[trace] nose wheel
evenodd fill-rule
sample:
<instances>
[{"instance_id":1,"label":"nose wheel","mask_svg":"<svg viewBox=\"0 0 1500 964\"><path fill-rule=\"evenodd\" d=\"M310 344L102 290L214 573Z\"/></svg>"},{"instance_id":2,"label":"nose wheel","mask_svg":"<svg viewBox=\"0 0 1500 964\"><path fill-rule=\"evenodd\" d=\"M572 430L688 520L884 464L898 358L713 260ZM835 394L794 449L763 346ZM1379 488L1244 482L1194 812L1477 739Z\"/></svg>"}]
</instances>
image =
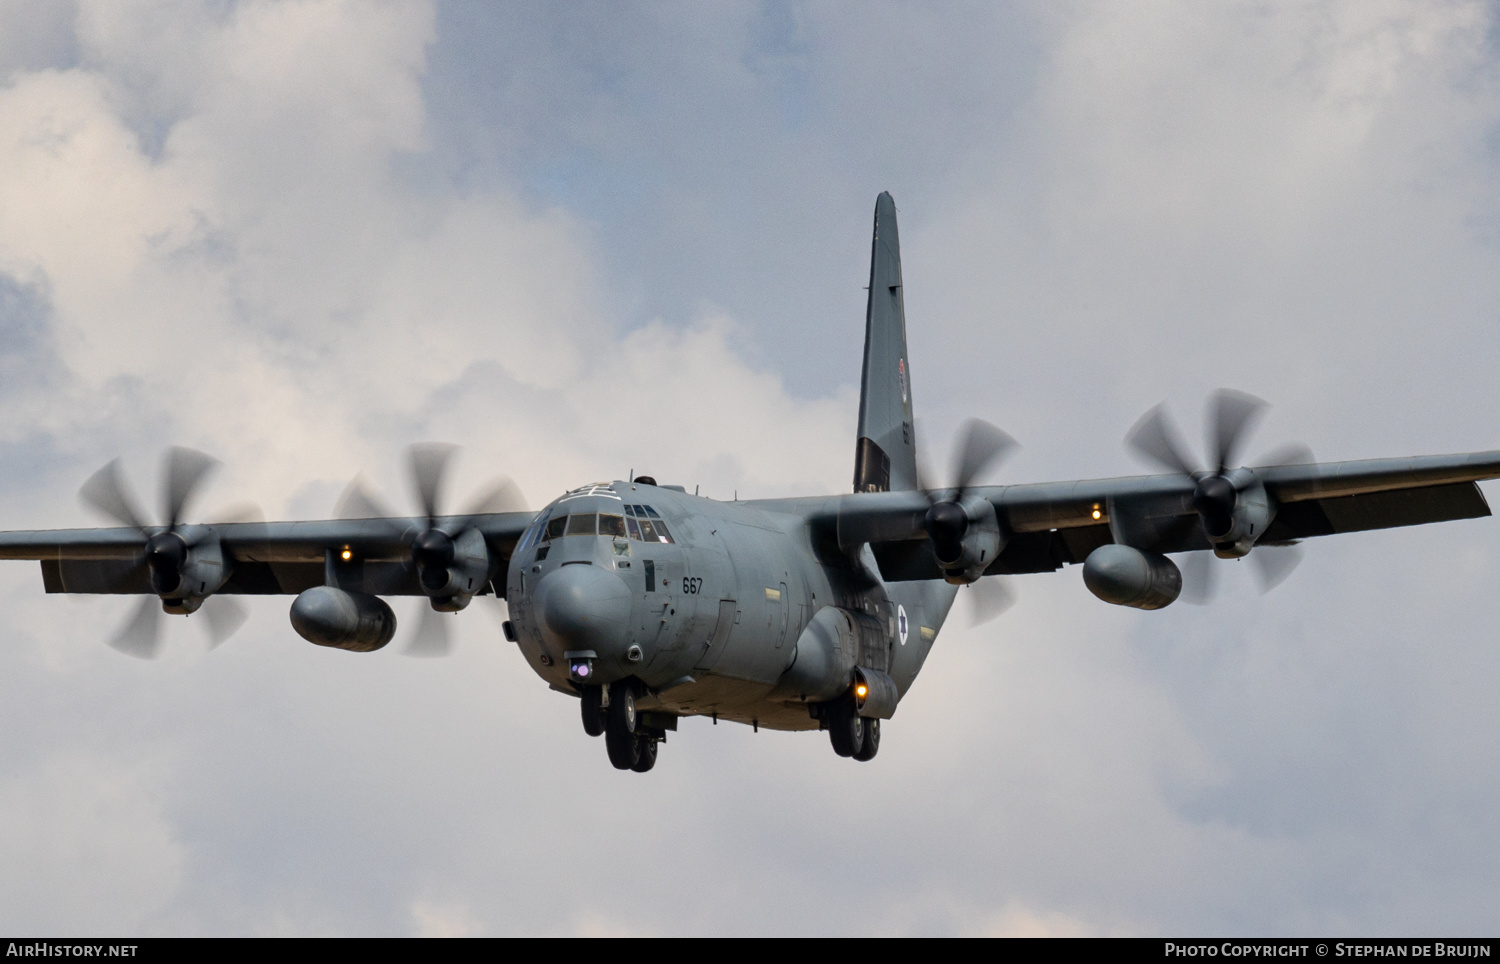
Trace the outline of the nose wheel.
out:
<instances>
[{"instance_id":1,"label":"nose wheel","mask_svg":"<svg viewBox=\"0 0 1500 964\"><path fill-rule=\"evenodd\" d=\"M636 695L634 686L631 681L623 680L610 684L610 702L605 714L604 732L609 759L617 769L633 769L640 760L639 742L637 732L638 714L635 703Z\"/></svg>"},{"instance_id":2,"label":"nose wheel","mask_svg":"<svg viewBox=\"0 0 1500 964\"><path fill-rule=\"evenodd\" d=\"M602 709L602 725L609 759L617 769L647 772L655 766L663 733L657 729L642 725L636 705L638 693L635 681L625 680L610 684L608 707ZM601 701L602 687L589 687L584 694L585 729L588 730L590 705L590 690L594 691L594 700Z\"/></svg>"},{"instance_id":3,"label":"nose wheel","mask_svg":"<svg viewBox=\"0 0 1500 964\"><path fill-rule=\"evenodd\" d=\"M647 734L637 735L638 756L636 762L629 768L637 772L646 772L654 767L658 754L659 740Z\"/></svg>"},{"instance_id":4,"label":"nose wheel","mask_svg":"<svg viewBox=\"0 0 1500 964\"><path fill-rule=\"evenodd\" d=\"M583 727L587 735L594 737L602 735L606 728L605 708L603 706L603 687L598 685L588 685L583 688L581 703L582 719Z\"/></svg>"}]
</instances>

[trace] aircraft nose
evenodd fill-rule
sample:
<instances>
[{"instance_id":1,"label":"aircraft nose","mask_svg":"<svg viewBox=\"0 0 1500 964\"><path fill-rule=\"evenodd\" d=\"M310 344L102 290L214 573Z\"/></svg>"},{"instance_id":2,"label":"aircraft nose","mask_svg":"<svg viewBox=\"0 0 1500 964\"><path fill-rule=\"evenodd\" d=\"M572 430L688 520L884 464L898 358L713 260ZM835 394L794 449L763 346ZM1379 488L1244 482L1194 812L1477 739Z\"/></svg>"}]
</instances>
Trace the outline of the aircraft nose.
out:
<instances>
[{"instance_id":1,"label":"aircraft nose","mask_svg":"<svg viewBox=\"0 0 1500 964\"><path fill-rule=\"evenodd\" d=\"M623 655L631 608L631 593L623 580L611 570L588 564L573 564L563 566L542 578L536 588L537 606L544 632L559 649L570 650L594 649L604 659Z\"/></svg>"}]
</instances>

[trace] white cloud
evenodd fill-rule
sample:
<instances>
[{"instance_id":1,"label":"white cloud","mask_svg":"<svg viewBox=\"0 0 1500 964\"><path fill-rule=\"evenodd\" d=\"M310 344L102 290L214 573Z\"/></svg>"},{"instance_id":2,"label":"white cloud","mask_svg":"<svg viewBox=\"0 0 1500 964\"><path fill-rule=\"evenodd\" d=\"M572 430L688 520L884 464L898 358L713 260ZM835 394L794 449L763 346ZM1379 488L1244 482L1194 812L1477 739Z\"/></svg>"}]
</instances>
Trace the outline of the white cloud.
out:
<instances>
[{"instance_id":1,"label":"white cloud","mask_svg":"<svg viewBox=\"0 0 1500 964\"><path fill-rule=\"evenodd\" d=\"M847 488L869 201L891 186L902 205L915 385L935 451L960 413L991 416L1029 446L1003 473L1013 480L1125 473L1118 437L1161 394L1191 412L1211 386L1237 384L1280 402L1262 438L1301 438L1332 458L1484 447L1494 435L1494 172L1487 141L1499 115L1485 6L1084 4L1012 18L816 7L777 33L747 13L635 26L651 45L619 44L620 23L558 25L532 7L465 49L475 76L512 78L494 115L434 103L430 76L457 41L425 4L81 4L69 30L0 8L26 44L0 44L0 255L3 371L27 374L24 392L0 384L6 526L77 524L72 491L92 467L121 451L145 489L162 445L196 443L228 463L208 503L254 496L274 514L322 515L349 474L365 467L402 506L401 446L423 437L467 444L455 493L504 470L539 504L564 487L637 469L726 498ZM1019 606L986 630L949 629L868 767L835 759L822 738L684 723L648 781L615 774L576 723L576 705L542 688L482 615L460 617L461 655L439 664L318 651L289 632L284 599L256 599L243 635L205 659L195 631L174 620L165 659L140 666L99 645L127 604L42 598L34 566L0 569L11 656L0 686L0 862L45 883L0 901L0 920L31 932L308 933L1234 933L1473 927L1494 907L1494 769L1493 540L1480 522L1318 542L1293 580L1262 600L1230 564L1217 606L1143 614L1099 605L1071 572L1019 579ZM538 198L536 158L562 167L581 143L613 207ZM523 151L455 156L446 108ZM643 211L690 230L675 249L641 223ZM620 911L621 880L650 880L653 899ZM642 278L673 283L665 303L640 297ZM694 306L656 318L652 303Z\"/></svg>"},{"instance_id":2,"label":"white cloud","mask_svg":"<svg viewBox=\"0 0 1500 964\"><path fill-rule=\"evenodd\" d=\"M84 756L61 752L22 770L9 770L0 787L0 851L9 870L0 883L0 896L8 921L24 922L36 933L65 933L76 936L132 933L177 900L189 857L161 803L162 765L134 766L102 756Z\"/></svg>"}]
</instances>

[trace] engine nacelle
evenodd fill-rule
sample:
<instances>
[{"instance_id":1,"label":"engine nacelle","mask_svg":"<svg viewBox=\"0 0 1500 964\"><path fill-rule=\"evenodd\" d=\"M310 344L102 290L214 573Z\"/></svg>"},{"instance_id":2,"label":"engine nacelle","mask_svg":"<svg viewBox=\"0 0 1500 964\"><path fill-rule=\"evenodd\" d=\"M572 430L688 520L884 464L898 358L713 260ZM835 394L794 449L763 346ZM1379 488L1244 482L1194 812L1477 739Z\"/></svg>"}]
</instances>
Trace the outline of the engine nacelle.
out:
<instances>
[{"instance_id":1,"label":"engine nacelle","mask_svg":"<svg viewBox=\"0 0 1500 964\"><path fill-rule=\"evenodd\" d=\"M440 611L457 612L466 607L471 597L482 590L493 574L493 563L485 540L477 528L469 528L455 540L451 540L452 558L447 566L424 565L419 558L418 563L419 579L423 590L433 601L434 608Z\"/></svg>"},{"instance_id":2,"label":"engine nacelle","mask_svg":"<svg viewBox=\"0 0 1500 964\"><path fill-rule=\"evenodd\" d=\"M966 585L977 581L1000 552L1003 541L994 507L987 499L970 496L958 502L939 503L929 510L927 522L934 553L946 581L956 585ZM949 543L938 526L943 523L942 527L955 534L961 526L962 539ZM956 522L937 518L939 513L954 513L962 511L962 516Z\"/></svg>"},{"instance_id":3,"label":"engine nacelle","mask_svg":"<svg viewBox=\"0 0 1500 964\"><path fill-rule=\"evenodd\" d=\"M1237 558L1248 554L1270 525L1275 515L1275 507L1262 482L1247 469L1236 469L1225 476L1226 480L1235 487L1234 506L1227 520L1228 526L1221 531L1210 531L1210 518L1204 516L1204 527L1216 554L1222 558Z\"/></svg>"},{"instance_id":4,"label":"engine nacelle","mask_svg":"<svg viewBox=\"0 0 1500 964\"><path fill-rule=\"evenodd\" d=\"M1117 544L1108 544L1095 549L1084 562L1083 580L1090 591L1103 601L1113 604L1148 610L1163 608L1177 599L1182 589L1181 572L1173 562L1164 556Z\"/></svg>"},{"instance_id":5,"label":"engine nacelle","mask_svg":"<svg viewBox=\"0 0 1500 964\"><path fill-rule=\"evenodd\" d=\"M229 578L231 569L218 539L211 535L203 536L200 527L186 527L180 532L164 532L153 535L146 545L145 554L151 587L157 594L171 599L168 612L194 612L201 600L219 590Z\"/></svg>"},{"instance_id":6,"label":"engine nacelle","mask_svg":"<svg viewBox=\"0 0 1500 964\"><path fill-rule=\"evenodd\" d=\"M300 636L314 644L358 652L375 651L387 645L396 633L396 619L390 607L380 598L366 593L350 592L326 586L320 586L304 591L293 602L290 612L292 626Z\"/></svg>"}]
</instances>

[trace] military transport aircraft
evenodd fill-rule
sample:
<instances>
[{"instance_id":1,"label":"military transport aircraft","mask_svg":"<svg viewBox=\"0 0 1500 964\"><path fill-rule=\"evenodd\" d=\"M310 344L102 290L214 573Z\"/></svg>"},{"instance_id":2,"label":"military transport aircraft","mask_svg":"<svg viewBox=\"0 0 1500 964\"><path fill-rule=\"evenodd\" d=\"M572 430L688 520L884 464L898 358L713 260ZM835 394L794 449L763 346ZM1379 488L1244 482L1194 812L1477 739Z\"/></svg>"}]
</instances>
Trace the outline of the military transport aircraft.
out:
<instances>
[{"instance_id":1,"label":"military transport aircraft","mask_svg":"<svg viewBox=\"0 0 1500 964\"><path fill-rule=\"evenodd\" d=\"M46 592L145 594L141 607L112 642L125 653L148 658L159 646L160 613L202 614L219 638L243 620L232 594L292 594L291 626L311 643L356 652L378 651L394 638L397 620L382 595L426 596L412 648L422 654L446 649L446 614L464 610L476 595L494 594L509 604L505 635L550 688L579 699L585 732L603 736L613 766L646 772L680 717L697 716L787 730L827 730L837 754L869 761L879 749L881 731L926 660L961 586L993 586L998 575L1054 571L1081 562L1084 582L1104 602L1150 610L1170 605L1184 593L1183 571L1167 556L1182 552L1208 572L1213 558L1257 560L1268 586L1286 574L1299 540L1338 533L1489 516L1476 480L1500 477L1500 452L1318 464L1296 448L1258 468L1239 465L1242 444L1264 405L1249 395L1221 390L1211 401L1207 465L1194 462L1160 407L1139 420L1126 441L1166 474L1087 481L992 486L975 484L1014 445L1007 435L979 421L968 423L946 488L919 483L896 215L890 194L876 200L853 494L720 502L645 477L588 485L566 493L539 512L519 511L513 487L500 486L462 514L443 514L440 495L451 446L414 446L410 469L423 512L415 518L393 516L355 484L334 521L190 524L184 514L213 460L183 448L168 452L164 485L165 523L153 526L132 504L114 461L86 482L80 496L123 527L0 533L0 558L39 560Z\"/></svg>"}]
</instances>

